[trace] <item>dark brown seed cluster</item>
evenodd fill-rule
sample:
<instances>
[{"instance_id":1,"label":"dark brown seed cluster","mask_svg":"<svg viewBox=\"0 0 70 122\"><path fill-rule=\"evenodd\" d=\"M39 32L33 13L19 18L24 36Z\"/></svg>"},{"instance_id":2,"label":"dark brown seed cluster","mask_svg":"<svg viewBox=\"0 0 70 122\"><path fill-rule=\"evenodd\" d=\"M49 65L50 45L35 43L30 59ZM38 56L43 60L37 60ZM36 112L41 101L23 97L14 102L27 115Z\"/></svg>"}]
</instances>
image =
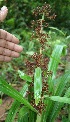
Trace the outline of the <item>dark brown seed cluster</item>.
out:
<instances>
[{"instance_id":1,"label":"dark brown seed cluster","mask_svg":"<svg viewBox=\"0 0 70 122\"><path fill-rule=\"evenodd\" d=\"M32 35L31 40L33 39L37 39L40 43L43 50L46 42L47 42L47 38L49 38L48 34L43 31L43 30L46 26L47 28L49 24L45 21L45 17L47 17L49 19L55 19L56 15L55 14L51 15L51 9L50 5L45 3L42 7L39 7L39 6L35 9L33 13L35 16L39 16L40 14L41 18L42 19L34 20L31 22L31 26L34 30Z\"/></svg>"},{"instance_id":2,"label":"dark brown seed cluster","mask_svg":"<svg viewBox=\"0 0 70 122\"><path fill-rule=\"evenodd\" d=\"M34 74L34 69L37 67L41 67L42 71L42 85L43 83L42 88L42 92L41 96L43 97L43 94L44 96L47 92L48 94L48 85L46 81L47 81L47 77L52 73L48 71L47 70L47 66L49 59L47 57L43 57L43 55L41 54L36 53L34 54L33 54L31 58L32 59L32 63L31 61L27 61L26 64L28 70L28 74L32 76L33 77L33 81L31 84L30 82L29 89L32 89L28 91L27 90L27 95L26 96L30 95L29 96L31 97L31 101L30 102L32 106L36 108L39 112L40 113L43 111L45 106L42 100L42 98L37 106L35 103L34 96L34 83L33 84L34 81L34 76L33 72Z\"/></svg>"},{"instance_id":3,"label":"dark brown seed cluster","mask_svg":"<svg viewBox=\"0 0 70 122\"><path fill-rule=\"evenodd\" d=\"M46 34L43 30L44 25L45 26L49 26L47 25L49 24L43 25L43 22L38 25L37 26L36 28L35 26L35 31L33 33L31 37L31 40L34 39L38 40L41 45L41 46L43 50L46 42L47 42L47 38L49 38L48 34ZM40 19L40 21L41 21L41 20Z\"/></svg>"},{"instance_id":4,"label":"dark brown seed cluster","mask_svg":"<svg viewBox=\"0 0 70 122\"><path fill-rule=\"evenodd\" d=\"M39 16L40 14L40 16L44 14L44 16L45 16L50 19L55 19L56 15L55 14L51 15L52 14L52 10L50 5L45 2L45 4L41 7L38 6L33 12L33 13L35 16Z\"/></svg>"},{"instance_id":5,"label":"dark brown seed cluster","mask_svg":"<svg viewBox=\"0 0 70 122\"><path fill-rule=\"evenodd\" d=\"M48 34L43 31L43 28L48 26L48 22L47 24L44 19L40 19L35 21L33 20L31 24L33 24L31 26L34 30L32 36L31 35L31 40L34 39L38 40L41 45L41 46L44 50L44 46L47 41L47 38L49 38Z\"/></svg>"},{"instance_id":6,"label":"dark brown seed cluster","mask_svg":"<svg viewBox=\"0 0 70 122\"><path fill-rule=\"evenodd\" d=\"M43 109L44 111L45 105L43 102L43 99L41 98L39 103L38 104L37 106L35 103L34 96L34 92L31 90L31 92L29 91L28 90L26 96L30 95L29 96L31 97L31 101L30 102L33 107L37 110L38 110L39 113L42 113ZM48 84L47 83L43 81L42 94L42 98L44 94L45 95L47 92L48 94ZM33 88L34 86L33 82L29 85L29 89L34 89Z\"/></svg>"},{"instance_id":7,"label":"dark brown seed cluster","mask_svg":"<svg viewBox=\"0 0 70 122\"><path fill-rule=\"evenodd\" d=\"M42 101L43 100L40 101L38 105L36 105L34 99L33 101L32 99L31 104L37 111L38 109L39 114L40 112L41 114L44 109L45 105Z\"/></svg>"},{"instance_id":8,"label":"dark brown seed cluster","mask_svg":"<svg viewBox=\"0 0 70 122\"><path fill-rule=\"evenodd\" d=\"M45 4L41 7L38 6L33 12L33 14L36 16L44 14L42 13L46 14L44 15L48 17L51 12L51 6L45 2Z\"/></svg>"},{"instance_id":9,"label":"dark brown seed cluster","mask_svg":"<svg viewBox=\"0 0 70 122\"><path fill-rule=\"evenodd\" d=\"M35 64L32 60L32 62L28 60L24 63L26 63L26 72L29 73L27 74L32 76L33 72L34 72Z\"/></svg>"},{"instance_id":10,"label":"dark brown seed cluster","mask_svg":"<svg viewBox=\"0 0 70 122\"><path fill-rule=\"evenodd\" d=\"M43 56L43 54L34 53L31 57L31 59L32 61L27 60L26 62L26 66L27 72L29 75L32 75L34 71L34 70L36 67L40 67L41 68L43 72L42 71L42 76L45 77L45 75L44 75L47 70L48 61L49 61L48 57Z\"/></svg>"},{"instance_id":11,"label":"dark brown seed cluster","mask_svg":"<svg viewBox=\"0 0 70 122\"><path fill-rule=\"evenodd\" d=\"M43 111L45 106L43 102L42 98L41 99L38 105L35 104L34 95L34 82L33 84L34 80L34 71L36 67L40 67L42 71L42 95L41 95L43 98L43 94L44 96L47 92L48 94L48 83L46 82L48 77L48 76L52 74L52 72L47 71L47 67L49 59L48 57L45 57L44 53L43 55L43 50L45 50L45 45L47 41L47 38L49 38L48 34L44 32L44 27L48 27L48 23L45 22L44 17L45 16L49 19L53 19L55 18L55 14L53 15L51 15L51 9L50 5L45 3L42 7L37 7L36 10L34 10L33 14L36 16L40 16L38 15L42 16L42 19L39 19L35 21L33 19L32 24L32 26L31 26L34 30L33 34L32 35L31 40L35 39L36 41L37 39L40 44L40 47L37 51L37 52L33 54L30 58L31 59L26 61L26 65L27 73L32 76L33 80L32 84L31 82L29 86L29 91L27 91L27 94L30 98L29 102L30 102L32 106L36 108L39 112L40 113Z\"/></svg>"}]
</instances>

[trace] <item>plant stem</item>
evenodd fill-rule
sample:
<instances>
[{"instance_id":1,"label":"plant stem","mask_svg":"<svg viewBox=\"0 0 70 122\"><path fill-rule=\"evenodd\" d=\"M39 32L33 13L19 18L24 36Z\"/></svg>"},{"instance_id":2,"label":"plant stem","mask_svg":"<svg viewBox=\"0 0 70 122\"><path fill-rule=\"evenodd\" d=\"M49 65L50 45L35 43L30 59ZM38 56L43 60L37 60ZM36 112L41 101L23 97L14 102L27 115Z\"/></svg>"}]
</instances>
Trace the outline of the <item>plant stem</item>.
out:
<instances>
[{"instance_id":1,"label":"plant stem","mask_svg":"<svg viewBox=\"0 0 70 122\"><path fill-rule=\"evenodd\" d=\"M36 122L41 122L41 114L37 114L37 118Z\"/></svg>"},{"instance_id":2,"label":"plant stem","mask_svg":"<svg viewBox=\"0 0 70 122\"><path fill-rule=\"evenodd\" d=\"M44 32L43 31L43 23L44 17L44 13L43 13L41 21L41 28L40 33Z\"/></svg>"},{"instance_id":3,"label":"plant stem","mask_svg":"<svg viewBox=\"0 0 70 122\"><path fill-rule=\"evenodd\" d=\"M68 114L69 112L68 117L68 122L70 122L70 104L69 107Z\"/></svg>"}]
</instances>

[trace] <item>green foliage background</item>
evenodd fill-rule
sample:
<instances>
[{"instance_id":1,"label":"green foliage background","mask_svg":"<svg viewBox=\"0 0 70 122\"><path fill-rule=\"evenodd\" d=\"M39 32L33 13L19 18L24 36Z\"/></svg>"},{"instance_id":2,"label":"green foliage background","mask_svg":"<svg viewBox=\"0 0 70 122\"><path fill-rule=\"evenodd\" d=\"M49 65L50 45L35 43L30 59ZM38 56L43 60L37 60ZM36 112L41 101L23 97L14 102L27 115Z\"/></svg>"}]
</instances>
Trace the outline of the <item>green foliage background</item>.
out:
<instances>
[{"instance_id":1,"label":"green foliage background","mask_svg":"<svg viewBox=\"0 0 70 122\"><path fill-rule=\"evenodd\" d=\"M50 4L52 8L52 10L56 13L57 17L56 16L55 22L51 23L53 25L57 27L66 27L70 29L70 0L46 0L48 1L44 0L37 0L39 1L35 0L10 0L12 1L6 0L1 0L0 5L0 6L5 5L8 7L9 11L7 18L7 19L4 24L5 24L5 29L7 26L7 29L10 25L11 28L9 29L14 29L14 28L19 30L20 33L20 29L25 29L23 28L28 29L30 27L30 23L33 18L32 14L32 10L38 6L42 6L45 2Z\"/></svg>"}]
</instances>

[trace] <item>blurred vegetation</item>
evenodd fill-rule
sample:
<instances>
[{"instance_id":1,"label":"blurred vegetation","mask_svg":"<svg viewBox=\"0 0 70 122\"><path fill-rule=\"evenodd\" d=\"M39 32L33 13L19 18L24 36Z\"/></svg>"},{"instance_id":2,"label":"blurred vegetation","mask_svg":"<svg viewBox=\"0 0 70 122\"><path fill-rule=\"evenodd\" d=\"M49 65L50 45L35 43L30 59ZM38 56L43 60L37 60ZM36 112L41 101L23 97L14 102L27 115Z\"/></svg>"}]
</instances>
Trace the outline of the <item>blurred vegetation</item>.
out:
<instances>
[{"instance_id":1,"label":"blurred vegetation","mask_svg":"<svg viewBox=\"0 0 70 122\"><path fill-rule=\"evenodd\" d=\"M33 9L34 9L38 6L42 6L45 2L45 0L13 0L0 0L0 7L3 7L1 6L6 5L8 8L9 12L7 17L3 23L0 23L0 28L4 29L13 34L17 37L19 38L21 46L22 45L24 49L24 50L21 55L18 59L14 59L11 63L6 63L1 64L0 68L1 74L1 75L5 75L6 79L8 79L8 81L18 82L17 79L17 70L19 69L24 70L25 63L24 62L26 56L26 52L30 51L29 50L29 48L31 48L32 51L34 47L31 43L30 45L30 39L32 31L31 26L31 21L36 18L32 15ZM54 44L59 43L64 43L68 44L70 39L70 21L70 0L47 0L46 2L51 5L52 11L52 13L55 13L57 15L55 20L49 22L50 27L54 27L55 28L50 28L46 29L50 36L50 40L49 44L51 45L52 43L51 49L53 48ZM52 51L47 49L47 55L49 56L51 52ZM61 31L58 30L60 29ZM56 29L57 28L59 29Z\"/></svg>"},{"instance_id":2,"label":"blurred vegetation","mask_svg":"<svg viewBox=\"0 0 70 122\"><path fill-rule=\"evenodd\" d=\"M10 30L15 29L16 31L16 28L18 32L21 32L21 28L23 31L24 27L26 30L29 29L31 20L34 18L32 14L33 9L37 7L38 6L42 6L45 2L45 0L37 0L39 1L33 0L10 0L12 1L6 0L1 0L0 5L0 6L5 5L8 7L9 11L7 18L8 19L4 22L5 28L9 28ZM53 0L47 0L46 2L50 4L52 9L52 11L54 11L57 16L54 23L53 21L51 24L53 27L53 25L57 27L61 27L59 28L64 27L70 29L70 0L55 0L57 1Z\"/></svg>"}]
</instances>

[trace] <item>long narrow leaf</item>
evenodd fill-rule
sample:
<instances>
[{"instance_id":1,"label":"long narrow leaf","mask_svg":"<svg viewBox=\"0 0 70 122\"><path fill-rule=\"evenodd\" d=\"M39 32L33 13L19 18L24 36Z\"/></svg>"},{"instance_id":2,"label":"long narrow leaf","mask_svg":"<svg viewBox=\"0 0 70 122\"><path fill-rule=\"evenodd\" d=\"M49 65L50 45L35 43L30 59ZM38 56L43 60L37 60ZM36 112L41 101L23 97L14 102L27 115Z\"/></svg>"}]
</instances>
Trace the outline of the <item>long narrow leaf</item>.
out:
<instances>
[{"instance_id":1,"label":"long narrow leaf","mask_svg":"<svg viewBox=\"0 0 70 122\"><path fill-rule=\"evenodd\" d=\"M59 79L59 83L56 90L55 95L55 96L60 95L61 95L66 85L70 80L70 70L68 71L66 71L62 76L55 80L55 81Z\"/></svg>"},{"instance_id":2,"label":"long narrow leaf","mask_svg":"<svg viewBox=\"0 0 70 122\"><path fill-rule=\"evenodd\" d=\"M66 52L66 45L56 45L52 53L48 66L48 71L52 71L52 76L49 76L48 78L49 92L52 92L54 95L54 85L52 80L55 79L57 71L58 65L60 61L60 58L63 52Z\"/></svg>"},{"instance_id":3,"label":"long narrow leaf","mask_svg":"<svg viewBox=\"0 0 70 122\"><path fill-rule=\"evenodd\" d=\"M61 96L66 85L70 80L70 71L66 71L68 72L65 72L65 74L59 78L58 77L59 81L59 84L54 95L57 96ZM53 118L53 121L51 122L54 122L55 117L56 113L60 112L59 111L60 103L56 102L54 103L53 101L51 105L50 103L50 110L49 108L50 112L49 110L50 114L49 112L50 118L48 115L48 117L50 120L50 122ZM49 104L48 103L48 105L49 105Z\"/></svg>"},{"instance_id":4,"label":"long narrow leaf","mask_svg":"<svg viewBox=\"0 0 70 122\"><path fill-rule=\"evenodd\" d=\"M11 86L1 78L0 79L0 90L4 93L10 96L20 102L27 106L28 108L36 112L37 112L30 104L25 98L23 98L21 94Z\"/></svg>"},{"instance_id":5,"label":"long narrow leaf","mask_svg":"<svg viewBox=\"0 0 70 122\"><path fill-rule=\"evenodd\" d=\"M55 30L64 36L65 36L65 33L64 33L60 30L57 28L53 27L49 27L50 29Z\"/></svg>"},{"instance_id":6,"label":"long narrow leaf","mask_svg":"<svg viewBox=\"0 0 70 122\"><path fill-rule=\"evenodd\" d=\"M54 122L54 121L52 121L52 118L53 120L56 118L56 116L58 113L61 107L62 107L60 104L60 103L57 102L55 103L53 101L50 100L48 100L48 98L46 100L47 101L47 106L45 110L47 111L43 112L43 116L42 116L42 122L45 122L48 121L48 122L51 122L51 121ZM58 96L61 96L62 95L62 93L67 83L70 81L70 71L65 72L66 73L59 78L53 81L56 82L59 79L59 84L54 95L57 96L58 95ZM45 118L43 119L43 118ZM45 120L43 121L43 120ZM68 96L67 97L68 97Z\"/></svg>"},{"instance_id":7,"label":"long narrow leaf","mask_svg":"<svg viewBox=\"0 0 70 122\"><path fill-rule=\"evenodd\" d=\"M18 110L19 106L20 108L21 103L16 100L15 100L12 105L9 111L6 119L5 122L13 122L16 114ZM21 91L20 90L20 94L24 97L26 94L27 89L28 91L28 85L29 84L25 83Z\"/></svg>"},{"instance_id":8,"label":"long narrow leaf","mask_svg":"<svg viewBox=\"0 0 70 122\"><path fill-rule=\"evenodd\" d=\"M28 117L29 109L28 108L24 106L24 107L21 108L19 112L18 121L19 122L28 122Z\"/></svg>"},{"instance_id":9,"label":"long narrow leaf","mask_svg":"<svg viewBox=\"0 0 70 122\"><path fill-rule=\"evenodd\" d=\"M42 79L41 70L38 66L35 70L34 79L34 94L35 104L37 105L39 102L41 97L42 87Z\"/></svg>"},{"instance_id":10,"label":"long narrow leaf","mask_svg":"<svg viewBox=\"0 0 70 122\"><path fill-rule=\"evenodd\" d=\"M66 103L70 104L70 98L57 96L52 96L48 98L54 101L65 103Z\"/></svg>"},{"instance_id":11,"label":"long narrow leaf","mask_svg":"<svg viewBox=\"0 0 70 122\"><path fill-rule=\"evenodd\" d=\"M54 121L56 118L61 108L63 107L64 103L62 103L56 102L54 107L54 111L52 113L54 114L51 114L51 116L50 120L52 120L52 122L54 122ZM70 97L70 87L69 87L64 96L65 97Z\"/></svg>"},{"instance_id":12,"label":"long narrow leaf","mask_svg":"<svg viewBox=\"0 0 70 122\"><path fill-rule=\"evenodd\" d=\"M18 71L20 78L26 81L32 82L32 78L21 71L19 69Z\"/></svg>"},{"instance_id":13,"label":"long narrow leaf","mask_svg":"<svg viewBox=\"0 0 70 122\"><path fill-rule=\"evenodd\" d=\"M48 65L48 69L50 72L51 70L53 74L52 78L55 78L56 72L58 67L59 61L60 63L60 58L63 51L65 52L67 52L63 50L65 49L66 51L66 45L56 45L52 53L49 64Z\"/></svg>"}]
</instances>

